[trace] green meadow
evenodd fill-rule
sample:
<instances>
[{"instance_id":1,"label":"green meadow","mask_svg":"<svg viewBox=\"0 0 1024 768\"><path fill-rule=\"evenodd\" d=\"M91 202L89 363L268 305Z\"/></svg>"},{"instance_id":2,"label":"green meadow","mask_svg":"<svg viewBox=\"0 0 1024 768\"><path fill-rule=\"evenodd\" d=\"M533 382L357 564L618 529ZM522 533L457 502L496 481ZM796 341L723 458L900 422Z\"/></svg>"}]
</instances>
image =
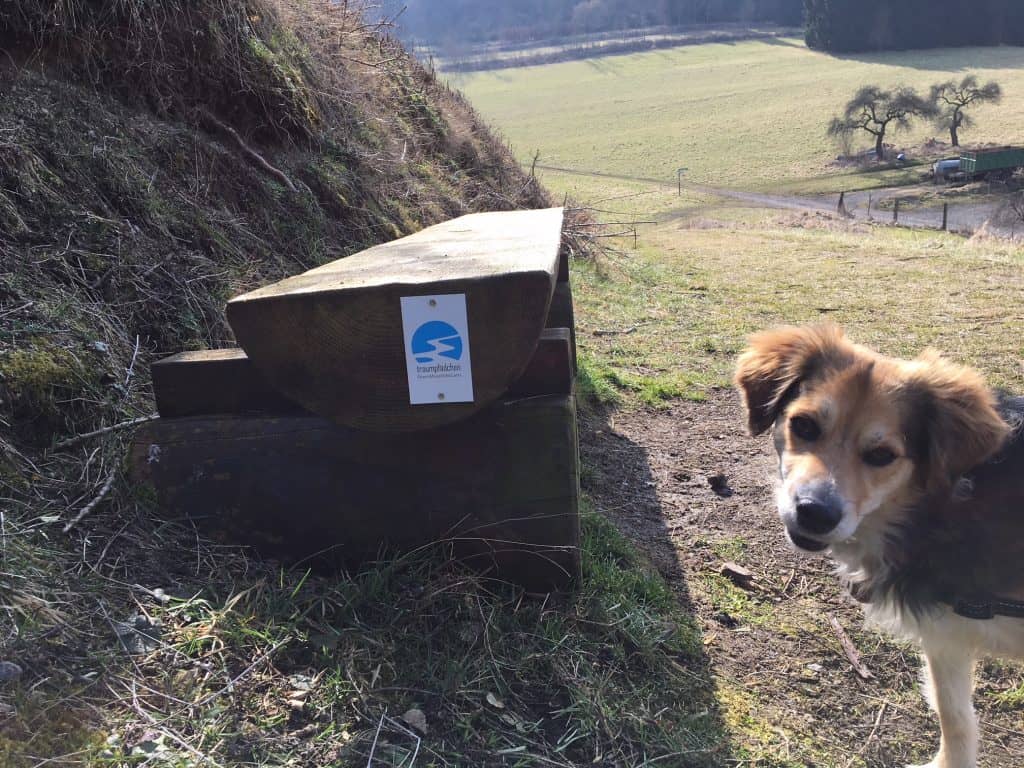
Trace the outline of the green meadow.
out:
<instances>
[{"instance_id":1,"label":"green meadow","mask_svg":"<svg viewBox=\"0 0 1024 768\"><path fill-rule=\"evenodd\" d=\"M1024 143L1024 49L1014 47L945 49L837 57L812 51L793 39L694 46L540 66L450 76L451 85L461 88L489 122L505 135L522 161L529 162L539 150L541 165L674 182L677 168L688 167L688 176L694 183L765 191L822 192L882 186L909 181L905 173L859 173L830 166L841 150L826 134L827 123L859 86L872 82L882 86L909 85L926 92L931 84L970 73L1002 83L1005 95L1002 105L985 105L972 112L978 125L962 134L962 143ZM549 188L587 198L608 194L607 180L544 175ZM948 141L948 134L926 122L916 122L910 130L897 132L891 141L912 151L930 137ZM856 147L869 148L866 133Z\"/></svg>"},{"instance_id":2,"label":"green meadow","mask_svg":"<svg viewBox=\"0 0 1024 768\"><path fill-rule=\"evenodd\" d=\"M699 731L708 763L664 753L642 765L872 768L926 761L937 743L934 721L918 693L916 654L869 631L853 637L876 679L856 685L828 622L837 611L854 628L861 616L840 600L831 570L794 559L774 527L767 471L763 487L741 489L744 472L761 472L761 454L744 441L742 416L728 391L736 359L751 332L774 325L829 320L842 325L853 338L888 354L908 357L931 345L983 372L992 383L1018 391L1024 381L1019 297L1024 289L1024 249L981 231L971 236L853 221L821 211L765 209L765 197L916 184L926 167L840 168L833 164L841 149L825 135L828 121L861 84L928 86L972 72L1003 84L1004 103L975 110L977 126L962 134L963 143L1024 143L1024 48L918 51L839 58L816 53L794 40L707 45L451 77L508 141L527 168L537 158L538 175L556 197L591 209L609 246L573 263L583 412L607 413L607 420L583 438L599 445L604 430L614 430L617 454L632 438L647 459L658 491L658 512L671 532L688 593L683 602L702 624L707 667L698 667L714 694L715 727ZM1020 764L1019 667L989 664L980 671L978 706L986 738L984 766L1013 768ZM608 464L584 465L584 486L596 508L631 535L647 553L659 551L642 523L641 491L608 497L609 489L631 487L636 465L600 484ZM741 501L733 511L702 492L702 476L713 467L736 479ZM714 571L718 560L732 560L758 573L768 588L740 589ZM927 138L948 139L936 126L919 123L892 138L916 160ZM822 686L807 672L809 659L842 682ZM692 186L676 193L676 169L685 166ZM689 440L705 441L695 459L684 450ZM728 630L717 621L723 612L742 626ZM714 557L702 561L701 542L706 542Z\"/></svg>"}]
</instances>

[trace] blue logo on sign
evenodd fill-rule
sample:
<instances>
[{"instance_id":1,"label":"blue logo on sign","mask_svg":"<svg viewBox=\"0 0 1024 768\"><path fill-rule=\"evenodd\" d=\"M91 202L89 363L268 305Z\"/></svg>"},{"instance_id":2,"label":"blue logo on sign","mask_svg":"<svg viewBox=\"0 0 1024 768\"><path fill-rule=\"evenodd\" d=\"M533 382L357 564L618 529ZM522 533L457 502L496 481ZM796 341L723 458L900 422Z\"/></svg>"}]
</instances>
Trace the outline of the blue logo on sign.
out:
<instances>
[{"instance_id":1,"label":"blue logo on sign","mask_svg":"<svg viewBox=\"0 0 1024 768\"><path fill-rule=\"evenodd\" d=\"M412 352L417 362L426 364L444 362L443 358L456 361L461 359L463 352L463 341L457 330L448 323L441 321L429 321L418 328L413 335L411 343Z\"/></svg>"}]
</instances>

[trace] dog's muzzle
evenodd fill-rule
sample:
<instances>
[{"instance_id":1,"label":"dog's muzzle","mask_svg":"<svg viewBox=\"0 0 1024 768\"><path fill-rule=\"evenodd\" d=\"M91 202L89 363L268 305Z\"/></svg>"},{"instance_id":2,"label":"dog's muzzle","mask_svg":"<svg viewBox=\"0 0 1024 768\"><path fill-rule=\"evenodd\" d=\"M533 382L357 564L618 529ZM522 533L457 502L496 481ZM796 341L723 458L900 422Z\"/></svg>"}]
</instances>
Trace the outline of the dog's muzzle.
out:
<instances>
[{"instance_id":1,"label":"dog's muzzle","mask_svg":"<svg viewBox=\"0 0 1024 768\"><path fill-rule=\"evenodd\" d=\"M829 546L828 543L820 541L804 536L790 528L786 528L787 535L792 543L798 548L808 552L820 552L824 550Z\"/></svg>"},{"instance_id":2,"label":"dog's muzzle","mask_svg":"<svg viewBox=\"0 0 1024 768\"><path fill-rule=\"evenodd\" d=\"M793 504L789 512L783 515L788 535L795 546L809 552L821 552L830 545L825 539L838 527L842 519L842 503L831 484L816 483L798 489Z\"/></svg>"}]
</instances>

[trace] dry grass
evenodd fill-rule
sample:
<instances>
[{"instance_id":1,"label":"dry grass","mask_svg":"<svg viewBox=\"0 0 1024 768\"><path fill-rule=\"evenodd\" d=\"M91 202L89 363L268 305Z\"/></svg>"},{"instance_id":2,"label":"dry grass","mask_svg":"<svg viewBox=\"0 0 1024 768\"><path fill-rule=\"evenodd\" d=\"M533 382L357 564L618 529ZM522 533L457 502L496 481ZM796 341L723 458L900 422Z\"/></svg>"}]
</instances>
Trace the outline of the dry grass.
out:
<instances>
[{"instance_id":1,"label":"dry grass","mask_svg":"<svg viewBox=\"0 0 1024 768\"><path fill-rule=\"evenodd\" d=\"M89 2L74 0L57 4L30 0L8 5L0 15L0 29L18 42L19 53L53 62L61 71L96 85L107 86L144 103L160 115L184 117L196 106L210 107L230 120L262 134L306 138L313 136L321 119L319 106L307 79L311 69L303 67L297 39L284 35L273 0L224 0L149 2L142 0Z\"/></svg>"},{"instance_id":2,"label":"dry grass","mask_svg":"<svg viewBox=\"0 0 1024 768\"><path fill-rule=\"evenodd\" d=\"M0 660L17 662L24 674L0 691L0 765L42 765L572 765L587 762L636 765L684 754L688 765L715 765L721 740L694 627L663 582L601 518L586 518L585 583L576 600L531 600L509 586L481 581L457 569L443 545L350 574L319 576L252 559L239 548L209 540L186 521L162 519L148 491L125 483L124 462L131 429L108 429L152 413L148 364L165 353L230 343L222 303L240 291L459 213L547 203L535 180L523 174L464 102L345 10L319 3L278 3L257 19L218 15L272 7L264 3L66 3L58 8L83 13L56 26L38 2L21 4L19 67L6 60L0 73L0 558ZM176 84L164 78L168 61L203 78L209 51L176 60L174 50L188 29L169 29L172 23L200 23L232 57L266 44L275 78L301 75L302 104L315 105L318 119L303 123L268 96L285 80L232 79L256 60L246 59L195 102L176 103ZM427 733L417 732L402 715L414 707L426 715ZM145 27L147 45L123 46L133 24ZM55 78L62 64L87 82ZM0 17L10 35L12 15Z\"/></svg>"},{"instance_id":3,"label":"dry grass","mask_svg":"<svg viewBox=\"0 0 1024 768\"><path fill-rule=\"evenodd\" d=\"M453 567L443 546L369 565L363 572L326 578L249 559L240 549L212 544L188 526L160 521L122 491L114 501L121 518L106 513L91 521L76 557L59 544L46 549L36 540L44 525L20 527L5 547L5 605L21 612L9 644L32 683L9 692L2 702L17 713L0 727L0 757L5 765L139 765L155 758L179 766L222 765L577 765L599 759L637 766L648 758L686 750L695 765L715 765L716 720L700 713L713 705L700 671L697 633L660 578L648 572L623 539L598 517L586 519L586 584L571 603L528 598L507 585L482 581ZM125 621L137 625L140 615L155 636L143 652L130 654L123 645L143 636L119 629ZM417 731L405 715L414 708L424 714L426 727ZM52 585L40 593L27 593L22 584ZM53 581L55 562L64 566L60 581Z\"/></svg>"},{"instance_id":4,"label":"dry grass","mask_svg":"<svg viewBox=\"0 0 1024 768\"><path fill-rule=\"evenodd\" d=\"M719 219L719 226L707 227L709 211L698 213L696 229L683 219L648 229L641 237L641 249L628 256L602 259L596 266L580 265L577 291L579 338L590 376L628 394L638 379L667 393L702 398L711 389L728 386L734 361L749 333L776 324L832 319L844 326L855 339L894 355L911 356L932 345L962 362L975 365L999 385L1024 389L1024 350L1019 332L1023 320L1015 298L1024 288L1020 245L989 238L969 240L953 235L867 226L822 216L785 216L780 225L778 214L745 212L740 220ZM607 329L630 330L628 334L602 334Z\"/></svg>"}]
</instances>

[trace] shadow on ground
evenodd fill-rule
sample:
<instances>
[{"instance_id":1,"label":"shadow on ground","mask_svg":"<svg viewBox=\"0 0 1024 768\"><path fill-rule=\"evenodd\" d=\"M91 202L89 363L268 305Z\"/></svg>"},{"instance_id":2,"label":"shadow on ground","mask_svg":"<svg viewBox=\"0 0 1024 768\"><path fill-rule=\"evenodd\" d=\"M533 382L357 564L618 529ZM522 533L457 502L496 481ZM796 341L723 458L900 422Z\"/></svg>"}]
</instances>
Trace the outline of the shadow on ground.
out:
<instances>
[{"instance_id":1,"label":"shadow on ground","mask_svg":"<svg viewBox=\"0 0 1024 768\"><path fill-rule=\"evenodd\" d=\"M580 424L581 438L582 482L584 493L592 500L597 512L613 522L619 530L637 545L669 585L679 607L688 615L694 616L694 625L702 651L688 661L687 670L699 699L684 703L694 711L705 713L702 730L707 742L703 752L694 754L678 765L711 766L732 764L738 757L724 720L710 658L704 650L707 638L696 617L686 571L679 561L679 551L672 541L669 520L658 494L658 481L652 469L648 449L615 429L616 411L599 408L586 411ZM736 623L726 613L719 618L727 625Z\"/></svg>"},{"instance_id":2,"label":"shadow on ground","mask_svg":"<svg viewBox=\"0 0 1024 768\"><path fill-rule=\"evenodd\" d=\"M774 510L774 459L768 438L747 436L737 396L732 391L710 391L706 402L677 401L662 410L620 410L585 421L581 438L585 487L600 511L641 548L672 585L680 604L693 615L705 650L694 671L711 693L717 726L722 731L722 763L781 768L888 768L929 761L938 743L938 729L918 690L919 661L915 649L892 643L873 630L864 628L860 608L841 590L827 559L797 556L786 543ZM1018 768L1024 745L1018 702L1021 674L1018 665L992 661L980 667L977 704L981 717L985 768ZM850 638L873 677L861 680L846 656L833 622ZM720 572L729 561L750 572L753 581L742 585Z\"/></svg>"}]
</instances>

